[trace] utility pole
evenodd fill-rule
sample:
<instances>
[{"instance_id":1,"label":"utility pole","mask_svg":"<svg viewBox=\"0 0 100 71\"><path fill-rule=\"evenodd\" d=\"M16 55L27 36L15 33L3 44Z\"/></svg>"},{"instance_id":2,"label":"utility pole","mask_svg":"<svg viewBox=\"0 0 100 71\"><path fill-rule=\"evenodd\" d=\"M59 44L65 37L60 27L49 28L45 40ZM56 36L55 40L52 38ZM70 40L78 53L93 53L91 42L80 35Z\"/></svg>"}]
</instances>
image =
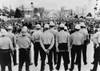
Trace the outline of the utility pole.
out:
<instances>
[{"instance_id":1,"label":"utility pole","mask_svg":"<svg viewBox=\"0 0 100 71\"><path fill-rule=\"evenodd\" d=\"M34 16L34 6L33 2L31 2L32 14L32 19Z\"/></svg>"}]
</instances>

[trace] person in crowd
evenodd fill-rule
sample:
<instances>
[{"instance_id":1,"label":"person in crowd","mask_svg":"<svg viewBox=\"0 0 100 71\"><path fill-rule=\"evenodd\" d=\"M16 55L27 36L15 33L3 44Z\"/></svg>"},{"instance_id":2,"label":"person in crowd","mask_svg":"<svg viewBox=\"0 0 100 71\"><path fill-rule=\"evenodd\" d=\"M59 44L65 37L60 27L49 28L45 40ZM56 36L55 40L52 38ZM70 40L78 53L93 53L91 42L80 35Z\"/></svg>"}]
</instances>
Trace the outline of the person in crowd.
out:
<instances>
[{"instance_id":1,"label":"person in crowd","mask_svg":"<svg viewBox=\"0 0 100 71\"><path fill-rule=\"evenodd\" d=\"M38 23L36 26L36 30L32 35L32 39L34 46L34 63L36 67L38 64L38 59L39 61L38 57L39 59L39 53L41 57L42 52L41 54L40 52L42 49L40 43L40 37L42 33L41 28L41 27Z\"/></svg>"},{"instance_id":2,"label":"person in crowd","mask_svg":"<svg viewBox=\"0 0 100 71\"><path fill-rule=\"evenodd\" d=\"M57 30L55 30L55 24L52 20L49 25L50 25L50 30L49 30L54 36L54 45L52 50L54 63L55 65L57 63L57 59L56 48L56 40Z\"/></svg>"},{"instance_id":3,"label":"person in crowd","mask_svg":"<svg viewBox=\"0 0 100 71\"><path fill-rule=\"evenodd\" d=\"M93 58L96 59L94 57L95 57L96 47L97 49L97 44L94 42L98 40L96 39L92 39L94 40L90 39L93 41L94 52L94 56ZM100 28L96 29L96 30L94 34L98 32L99 30L100 32ZM96 63L94 61L95 61L94 59L92 63L91 61L91 65L92 64ZM92 38L92 37L91 36L91 38Z\"/></svg>"},{"instance_id":4,"label":"person in crowd","mask_svg":"<svg viewBox=\"0 0 100 71\"><path fill-rule=\"evenodd\" d=\"M19 47L19 65L18 69L19 67L18 71L22 71L23 64L25 63L26 65L26 71L29 71L30 59L30 54L31 40L30 41L29 37L27 37L27 29L26 29L23 27L20 34L17 39L17 43Z\"/></svg>"},{"instance_id":5,"label":"person in crowd","mask_svg":"<svg viewBox=\"0 0 100 71\"><path fill-rule=\"evenodd\" d=\"M78 71L81 71L81 52L84 41L84 39L83 35L79 32L80 28L80 25L78 24L77 23L75 27L75 31L72 35L71 33L70 39L70 43L71 51L71 66L70 71L73 71L74 67L75 59L76 56L76 63L78 66Z\"/></svg>"},{"instance_id":6,"label":"person in crowd","mask_svg":"<svg viewBox=\"0 0 100 71\"><path fill-rule=\"evenodd\" d=\"M66 33L64 30L64 24L61 23L59 27L60 27L60 31L57 33L56 42L56 48L58 55L58 59L56 69L59 71L61 62L61 57L63 57L64 65L65 71L69 70L68 69L69 59L69 51L68 53L69 47L69 33Z\"/></svg>"},{"instance_id":7,"label":"person in crowd","mask_svg":"<svg viewBox=\"0 0 100 71\"><path fill-rule=\"evenodd\" d=\"M31 35L29 34L28 29L26 26L23 26L23 29L26 30L27 30L26 36L32 41ZM31 57L31 50L29 52L30 56L29 57L30 61L29 59L30 65L34 65L33 64ZM21 35L20 33L19 35ZM29 48L31 49L31 47Z\"/></svg>"},{"instance_id":8,"label":"person in crowd","mask_svg":"<svg viewBox=\"0 0 100 71\"><path fill-rule=\"evenodd\" d=\"M96 45L94 53L94 61L93 65L94 63L93 69L90 70L93 71L97 71L97 67L100 61L100 56L99 58L100 52L100 30L94 34L91 38L91 39ZM99 29L100 29L100 28L99 27Z\"/></svg>"},{"instance_id":9,"label":"person in crowd","mask_svg":"<svg viewBox=\"0 0 100 71\"><path fill-rule=\"evenodd\" d=\"M42 48L41 54L42 52L41 61L41 71L44 71L45 62L46 58L46 54L48 58L48 62L50 70L51 71L53 70L52 55L52 51L51 51L54 45L54 36L51 32L50 34L49 27L49 26L50 25L46 24L44 26L44 32L41 34L40 39L40 44Z\"/></svg>"},{"instance_id":10,"label":"person in crowd","mask_svg":"<svg viewBox=\"0 0 100 71\"><path fill-rule=\"evenodd\" d=\"M70 35L69 31L67 27L68 26L64 26L64 31Z\"/></svg>"},{"instance_id":11,"label":"person in crowd","mask_svg":"<svg viewBox=\"0 0 100 71\"><path fill-rule=\"evenodd\" d=\"M79 32L83 35L84 39L84 44L82 49L83 59L84 65L88 64L87 63L87 45L89 42L89 36L88 32L86 28L86 26L84 22L80 22L81 28Z\"/></svg>"},{"instance_id":12,"label":"person in crowd","mask_svg":"<svg viewBox=\"0 0 100 71\"><path fill-rule=\"evenodd\" d=\"M12 71L11 58L10 54L12 53L14 49L12 43L11 39L10 38L6 36L8 34L6 30L5 29L1 29L1 36L2 34L0 41L1 39L0 46L0 59L1 67L1 71L5 71L6 66L8 66L8 71Z\"/></svg>"},{"instance_id":13,"label":"person in crowd","mask_svg":"<svg viewBox=\"0 0 100 71\"><path fill-rule=\"evenodd\" d=\"M14 65L17 65L17 61L16 58L17 60L16 56L17 58L16 53L16 36L12 33L13 29L13 27L12 26L8 26L7 31L8 29L8 34L7 35L11 40L13 45L14 51L12 57L13 55L13 61Z\"/></svg>"}]
</instances>

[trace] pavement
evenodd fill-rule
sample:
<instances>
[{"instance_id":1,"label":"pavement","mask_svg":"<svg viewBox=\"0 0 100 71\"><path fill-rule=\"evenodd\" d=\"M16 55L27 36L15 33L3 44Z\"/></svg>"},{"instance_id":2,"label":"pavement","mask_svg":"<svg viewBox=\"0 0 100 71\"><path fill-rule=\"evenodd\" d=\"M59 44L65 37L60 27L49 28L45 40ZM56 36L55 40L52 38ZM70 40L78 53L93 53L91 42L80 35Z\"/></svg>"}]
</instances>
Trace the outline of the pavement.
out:
<instances>
[{"instance_id":1,"label":"pavement","mask_svg":"<svg viewBox=\"0 0 100 71\"><path fill-rule=\"evenodd\" d=\"M83 64L83 60L82 59L82 64L81 71L91 71L89 70L93 68L93 65L91 63L93 60L94 49L93 48L93 42L90 42L90 44L88 44L87 49L87 60L88 64L86 65ZM41 62L40 61L40 55L39 57L38 66L36 67L35 68L34 64L30 66L30 71L40 71ZM63 60L61 62L61 66L59 71L64 71ZM18 71L18 65L14 66L12 66L13 70L14 71ZM50 71L49 68L48 64L45 65L45 70L43 71ZM34 53L33 50L31 54L32 54L31 62L33 63L34 61L33 56L34 58ZM78 71L77 66L76 64L73 71ZM100 66L98 64L98 68L97 71L100 71ZM54 67L54 70L52 71L57 71L55 68L57 66L53 65ZM25 66L24 64L23 69L22 71L25 71ZM8 68L6 66L6 71L8 71ZM70 69L70 65L69 63L69 67ZM46 61L47 63L47 58ZM31 46L33 47L33 45ZM69 71L68 69L67 71ZM32 49L33 49L34 48L32 48ZM18 59L17 60L18 62Z\"/></svg>"}]
</instances>

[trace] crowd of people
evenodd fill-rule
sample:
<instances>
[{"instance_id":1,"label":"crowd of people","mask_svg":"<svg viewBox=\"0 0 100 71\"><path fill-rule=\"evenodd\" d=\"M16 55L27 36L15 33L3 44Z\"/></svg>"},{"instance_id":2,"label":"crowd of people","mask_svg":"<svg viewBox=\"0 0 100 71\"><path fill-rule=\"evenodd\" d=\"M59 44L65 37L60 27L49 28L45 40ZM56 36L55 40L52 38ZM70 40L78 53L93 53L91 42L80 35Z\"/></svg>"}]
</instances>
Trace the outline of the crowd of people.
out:
<instances>
[{"instance_id":1,"label":"crowd of people","mask_svg":"<svg viewBox=\"0 0 100 71\"><path fill-rule=\"evenodd\" d=\"M34 54L34 63L33 63L36 67L38 66L39 56L40 55L41 62L41 66L40 71L44 71L46 62L46 56L48 59L49 70L52 71L54 70L53 64L56 65L56 70L59 71L61 64L61 59L63 58L64 63L64 67L65 71L66 71L69 69L71 71L73 71L75 64L78 66L78 71L81 71L81 61L82 59L85 66L86 64L87 66L87 46L90 42L91 39L93 41L95 46L94 49L95 53L94 54L94 58L93 65L94 65L93 69L90 70L93 71L97 71L97 66L100 60L99 56L100 46L100 28L98 27L96 32L91 33L94 35L91 37L90 38L89 28L86 21L76 21L72 24L71 25L72 21L69 25L67 22L61 22L57 23L56 21L51 21L42 23L40 22L34 24L28 23L28 26L25 22L25 20L23 20L18 22L13 22L13 24L10 24L6 22L6 24L3 23L5 22L0 22L2 23L0 29L0 61L1 71L5 71L5 67L8 66L8 70L11 71L12 71L12 61L14 65L17 65L18 63L18 71L22 71L23 64L25 63L25 65L26 71L30 71L29 67L32 63L31 64L31 59L30 54L31 48L33 48ZM17 51L16 50L18 44L19 56L19 61L17 64L16 55ZM35 45L33 46L35 47L31 47L31 44ZM68 68L68 66L70 63L70 68ZM82 58L83 55L83 59ZM96 31L96 28L95 29ZM12 59L14 60L11 60Z\"/></svg>"}]
</instances>

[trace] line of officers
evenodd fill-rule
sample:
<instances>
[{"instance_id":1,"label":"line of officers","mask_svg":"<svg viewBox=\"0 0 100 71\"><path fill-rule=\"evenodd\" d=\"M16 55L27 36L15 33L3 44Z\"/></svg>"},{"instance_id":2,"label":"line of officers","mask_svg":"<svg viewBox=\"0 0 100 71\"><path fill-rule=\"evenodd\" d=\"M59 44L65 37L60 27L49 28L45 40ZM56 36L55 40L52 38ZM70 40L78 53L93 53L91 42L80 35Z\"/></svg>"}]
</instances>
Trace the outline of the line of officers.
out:
<instances>
[{"instance_id":1,"label":"line of officers","mask_svg":"<svg viewBox=\"0 0 100 71\"><path fill-rule=\"evenodd\" d=\"M44 71L46 62L45 64L46 57L48 58L48 62L47 63L49 66L50 71L53 71L53 64L57 66L56 67L57 71L59 71L61 63L61 58L63 58L64 63L64 67L65 71L67 71L68 69L68 64L71 63L70 69L69 70L72 71L73 71L74 67L74 64L78 65L78 71L81 71L81 52L83 56L83 61L85 66L87 63L87 45L89 42L88 34L85 23L83 22L78 23L75 25L75 29L74 33L70 34L68 31L67 27L62 22L59 26L59 31L56 27L55 29L55 23L51 21L49 24L45 24L43 27L43 30L42 28L38 23L36 26L36 31L31 35L27 32L28 30L26 26L23 27L20 33L16 37L12 32L13 29L12 26L8 26L8 28L7 30L3 29L1 29L0 36L0 59L1 71L5 71L5 67L8 66L8 70L11 71L12 71L12 64L11 57L13 60L14 65L17 65L16 59L16 48L18 44L19 54L19 58L18 71L22 71L23 64L25 63L25 65L26 71L30 71L29 68L29 67L31 63L30 50L32 48L31 45L32 42L34 46L33 51L34 49L34 65L36 66L38 65L39 57L40 54L41 63L41 66L40 71Z\"/></svg>"}]
</instances>

